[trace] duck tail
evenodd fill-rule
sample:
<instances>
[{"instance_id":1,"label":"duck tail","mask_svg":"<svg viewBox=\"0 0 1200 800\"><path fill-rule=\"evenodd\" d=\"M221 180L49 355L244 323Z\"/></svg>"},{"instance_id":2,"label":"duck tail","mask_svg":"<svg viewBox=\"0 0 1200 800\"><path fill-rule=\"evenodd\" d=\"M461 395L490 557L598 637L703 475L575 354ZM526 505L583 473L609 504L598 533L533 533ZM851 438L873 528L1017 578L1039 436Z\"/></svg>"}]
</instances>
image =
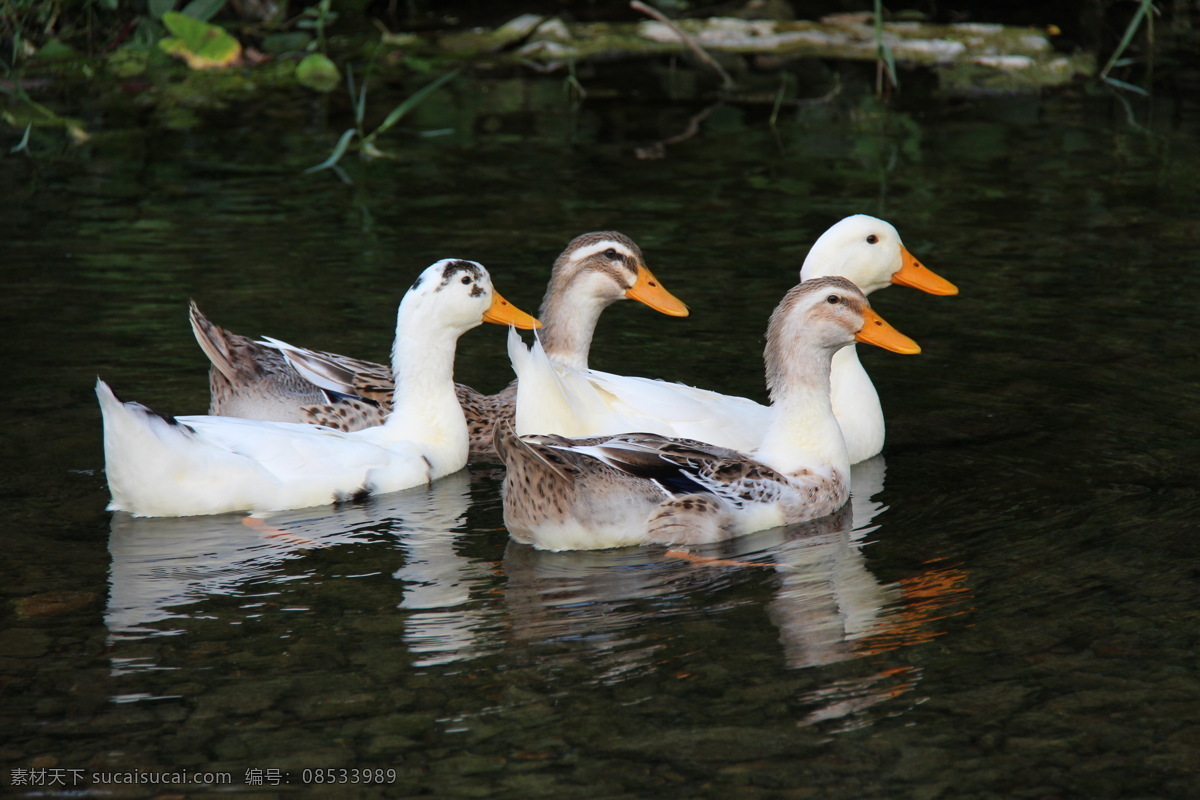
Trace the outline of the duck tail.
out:
<instances>
[{"instance_id":1,"label":"duck tail","mask_svg":"<svg viewBox=\"0 0 1200 800\"><path fill-rule=\"evenodd\" d=\"M169 474L172 454L182 441L194 438L197 431L172 416L159 414L139 403L121 401L106 383L98 378L95 389L102 413L106 476L112 496L109 510L125 510L137 513L141 504L139 487L153 484L165 474Z\"/></svg>"},{"instance_id":2,"label":"duck tail","mask_svg":"<svg viewBox=\"0 0 1200 800\"><path fill-rule=\"evenodd\" d=\"M230 382L235 382L238 378L238 373L245 368L237 366L246 360L235 360L233 353L238 344L236 340L246 338L230 332L212 323L199 309L192 299L189 303L189 318L195 338L214 368Z\"/></svg>"}]
</instances>

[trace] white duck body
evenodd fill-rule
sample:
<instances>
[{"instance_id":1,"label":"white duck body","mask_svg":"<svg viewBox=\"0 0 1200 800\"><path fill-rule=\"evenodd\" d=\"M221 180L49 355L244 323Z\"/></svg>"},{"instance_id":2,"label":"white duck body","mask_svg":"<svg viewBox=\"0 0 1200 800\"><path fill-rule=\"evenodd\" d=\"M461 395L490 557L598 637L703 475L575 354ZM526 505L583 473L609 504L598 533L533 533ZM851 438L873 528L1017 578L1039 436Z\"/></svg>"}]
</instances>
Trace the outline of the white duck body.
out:
<instances>
[{"instance_id":1,"label":"white duck body","mask_svg":"<svg viewBox=\"0 0 1200 800\"><path fill-rule=\"evenodd\" d=\"M382 426L350 433L319 426L212 416L163 417L136 403L122 403L101 380L96 389L103 414L106 470L112 496L109 510L124 510L138 516L181 516L246 510L260 512L327 504L370 493L390 492L426 483L464 467L467 457L467 426L455 394L452 368L458 336L485 320L533 326L537 321L512 307L493 289L486 269L474 262L446 258L425 270L405 296L398 313L393 358L396 380L395 409Z\"/></svg>"},{"instance_id":2,"label":"white duck body","mask_svg":"<svg viewBox=\"0 0 1200 800\"><path fill-rule=\"evenodd\" d=\"M652 379L624 376L596 370L572 370L547 357L536 344L527 356L519 353L513 360L520 387L515 420L517 434L554 433L569 437L608 435L629 431L641 431L699 440L744 452L757 446L764 434L769 418L766 407L750 399ZM866 294L895 282L910 285L935 294L955 294L957 289L919 264L904 247L894 227L879 219L857 214L834 225L817 240L801 268L801 280L834 275L848 278ZM881 451L886 433L878 393L851 346L838 351L833 357L830 390L834 412L845 437L851 463L857 463ZM510 337L510 358L517 350Z\"/></svg>"},{"instance_id":3,"label":"white duck body","mask_svg":"<svg viewBox=\"0 0 1200 800\"><path fill-rule=\"evenodd\" d=\"M894 284L906 285L936 295L957 295L957 287L926 268L907 250L894 226L877 218L861 214L847 217L830 227L814 244L800 270L801 281L828 276L840 276L849 279L866 295ZM878 392L858 357L856 345L852 344L834 354L831 375L831 396L834 412L842 429L851 463L856 464L880 453L885 440L885 423Z\"/></svg>"},{"instance_id":4,"label":"white duck body","mask_svg":"<svg viewBox=\"0 0 1200 800\"><path fill-rule=\"evenodd\" d=\"M767 528L825 516L843 505L848 497L850 466L844 440L832 409L829 380L833 353L858 338L901 352L919 352L919 348L872 313L862 293L844 278L823 278L802 283L787 294L771 318L764 357L772 402L758 446L746 453L697 441L640 432L575 439L554 435L515 436L501 428L496 445L507 469L504 487L504 522L515 539L548 550L594 549L646 543L691 544L711 542ZM527 386L523 377L518 385L518 409Z\"/></svg>"}]
</instances>

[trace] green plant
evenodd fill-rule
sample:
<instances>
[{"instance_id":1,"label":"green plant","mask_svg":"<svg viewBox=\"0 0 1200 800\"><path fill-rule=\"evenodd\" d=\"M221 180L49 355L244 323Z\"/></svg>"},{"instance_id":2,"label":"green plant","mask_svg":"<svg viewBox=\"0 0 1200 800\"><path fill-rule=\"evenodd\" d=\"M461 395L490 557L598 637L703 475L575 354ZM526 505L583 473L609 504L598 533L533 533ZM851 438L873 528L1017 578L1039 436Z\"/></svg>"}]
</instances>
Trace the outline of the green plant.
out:
<instances>
[{"instance_id":1,"label":"green plant","mask_svg":"<svg viewBox=\"0 0 1200 800\"><path fill-rule=\"evenodd\" d=\"M170 11L163 14L162 22L173 35L157 42L160 49L185 60L191 69L202 69L230 66L240 59L242 50L239 42L222 28L184 13Z\"/></svg>"},{"instance_id":2,"label":"green plant","mask_svg":"<svg viewBox=\"0 0 1200 800\"><path fill-rule=\"evenodd\" d=\"M80 121L68 117L64 117L32 99L19 83L15 83L10 87L0 86L0 93L14 98L17 102L12 108L0 109L0 119L14 128L24 127L24 134L21 141L11 152L28 152L32 127L61 127L71 140L78 144L85 142L90 138Z\"/></svg>"},{"instance_id":3,"label":"green plant","mask_svg":"<svg viewBox=\"0 0 1200 800\"><path fill-rule=\"evenodd\" d=\"M1148 95L1147 91L1135 85L1114 78L1109 74L1113 68L1134 63L1136 59L1124 58L1124 53L1129 47L1141 26L1143 19L1146 20L1147 38L1152 44L1153 40L1153 0L1138 0L1138 7L1127 26L1118 45L1099 74L1100 80L1116 87L1144 95Z\"/></svg>"},{"instance_id":4,"label":"green plant","mask_svg":"<svg viewBox=\"0 0 1200 800\"><path fill-rule=\"evenodd\" d=\"M347 68L348 91L355 102L354 107L355 127L344 131L329 157L323 162L305 170L305 174L335 167L348 150L356 136L359 140L359 155L364 158L376 158L388 155L375 146L375 139L392 127L436 90L456 76L460 70L454 69L431 81L397 105L373 131L366 133L365 124L367 89L374 62L373 57L364 75L361 88L356 92L352 68Z\"/></svg>"},{"instance_id":5,"label":"green plant","mask_svg":"<svg viewBox=\"0 0 1200 800\"><path fill-rule=\"evenodd\" d=\"M18 144L10 148L9 152L12 153L24 152L28 153L29 151L28 147L30 135L32 128L32 123L28 123L21 140Z\"/></svg>"},{"instance_id":6,"label":"green plant","mask_svg":"<svg viewBox=\"0 0 1200 800\"><path fill-rule=\"evenodd\" d=\"M886 72L891 87L898 89L899 85L893 54L890 48L884 39L883 20L884 11L881 0L874 0L874 29L877 58L877 72L876 95L883 95L883 77Z\"/></svg>"},{"instance_id":7,"label":"green plant","mask_svg":"<svg viewBox=\"0 0 1200 800\"><path fill-rule=\"evenodd\" d=\"M51 44L62 52L66 50L66 41L84 38L89 42L98 34L100 26L97 17L102 13L117 11L119 0L20 0L0 0L0 40L6 44L5 52L0 53L0 64L10 71L23 61L40 53L47 44Z\"/></svg>"},{"instance_id":8,"label":"green plant","mask_svg":"<svg viewBox=\"0 0 1200 800\"><path fill-rule=\"evenodd\" d=\"M179 10L179 13L196 20L207 22L223 9L228 0L191 0ZM177 0L148 0L147 8L151 16L156 19L162 19L166 14L175 10Z\"/></svg>"},{"instance_id":9,"label":"green plant","mask_svg":"<svg viewBox=\"0 0 1200 800\"><path fill-rule=\"evenodd\" d=\"M567 66L567 74L564 79L563 92L570 97L573 105L577 108L582 104L587 95L586 90L578 78L576 72L576 65L574 60L569 60Z\"/></svg>"},{"instance_id":10,"label":"green plant","mask_svg":"<svg viewBox=\"0 0 1200 800\"><path fill-rule=\"evenodd\" d=\"M775 98L771 114L769 118L769 124L773 131L776 129L779 113L787 96L793 93L795 88L795 79L793 74L785 70L780 73L780 85Z\"/></svg>"},{"instance_id":11,"label":"green plant","mask_svg":"<svg viewBox=\"0 0 1200 800\"><path fill-rule=\"evenodd\" d=\"M320 0L317 5L308 7L304 10L295 26L300 29L310 30L315 33L315 39L308 43L306 49L311 52L315 50L326 52L326 42L325 33L326 27L336 21L338 14L332 11L332 0Z\"/></svg>"}]
</instances>

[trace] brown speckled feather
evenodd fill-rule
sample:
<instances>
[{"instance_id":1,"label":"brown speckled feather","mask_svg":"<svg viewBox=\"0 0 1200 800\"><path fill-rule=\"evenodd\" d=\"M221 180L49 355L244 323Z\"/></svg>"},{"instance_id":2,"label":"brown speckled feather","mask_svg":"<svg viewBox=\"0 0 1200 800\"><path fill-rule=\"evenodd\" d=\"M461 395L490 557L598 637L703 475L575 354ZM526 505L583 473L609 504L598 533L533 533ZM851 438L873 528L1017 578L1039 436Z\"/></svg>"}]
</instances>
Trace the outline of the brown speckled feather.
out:
<instances>
[{"instance_id":1,"label":"brown speckled feather","mask_svg":"<svg viewBox=\"0 0 1200 800\"><path fill-rule=\"evenodd\" d=\"M325 362L326 369L338 369L352 393L332 397L297 374L280 349L226 330L210 322L193 302L190 306L190 319L198 341L213 364L210 373L210 414L317 424L348 432L381 425L391 409L393 385L388 369L380 364L321 351L305 351L309 355ZM495 460L491 430L496 419L511 419L514 413L515 385L493 395L483 395L467 385L454 384L467 421L471 460Z\"/></svg>"},{"instance_id":2,"label":"brown speckled feather","mask_svg":"<svg viewBox=\"0 0 1200 800\"><path fill-rule=\"evenodd\" d=\"M494 395L485 395L464 384L456 383L454 387L468 426L469 456L470 461L497 461L493 443L493 428L499 420L512 420L515 412L515 386L511 386ZM305 423L323 425L345 431L359 430L381 424L391 409L390 393L386 397L377 392L372 392L369 397L340 396L327 398L327 402L302 406L299 410Z\"/></svg>"},{"instance_id":3,"label":"brown speckled feather","mask_svg":"<svg viewBox=\"0 0 1200 800\"><path fill-rule=\"evenodd\" d=\"M247 337L233 333L214 324L205 317L194 302L189 303L189 317L195 337L212 364L210 371L210 414L282 421L298 421L293 409L303 403L317 402L323 399L321 392L310 383L297 375L280 352Z\"/></svg>"}]
</instances>

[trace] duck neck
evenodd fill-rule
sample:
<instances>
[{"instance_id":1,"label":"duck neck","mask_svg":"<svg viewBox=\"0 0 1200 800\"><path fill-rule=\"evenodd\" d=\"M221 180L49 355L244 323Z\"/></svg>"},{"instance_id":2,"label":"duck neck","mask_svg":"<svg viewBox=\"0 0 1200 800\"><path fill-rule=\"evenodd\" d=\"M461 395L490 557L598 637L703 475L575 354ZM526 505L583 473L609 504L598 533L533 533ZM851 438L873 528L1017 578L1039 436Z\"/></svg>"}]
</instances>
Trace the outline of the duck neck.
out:
<instances>
[{"instance_id":1,"label":"duck neck","mask_svg":"<svg viewBox=\"0 0 1200 800\"><path fill-rule=\"evenodd\" d=\"M845 438L850 461L856 463L876 454L882 449L885 436L885 423L878 393L858 358L855 344L838 351L833 357L831 379L831 398L834 410Z\"/></svg>"},{"instance_id":2,"label":"duck neck","mask_svg":"<svg viewBox=\"0 0 1200 800\"><path fill-rule=\"evenodd\" d=\"M828 477L838 474L845 479L849 474L849 463L845 441L833 411L830 394L831 359L833 354L828 350L817 349L812 351L789 353L786 358L768 358L768 371L775 376L771 382L771 417L761 445L754 454L758 460L787 475L794 475L806 470Z\"/></svg>"},{"instance_id":3,"label":"duck neck","mask_svg":"<svg viewBox=\"0 0 1200 800\"><path fill-rule=\"evenodd\" d=\"M381 429L383 438L393 441L413 441L433 446L454 455L460 448L465 455L467 445L467 432L465 420L455 392L453 373L457 340L460 332L439 324L405 317L403 310L398 319L392 357L392 368L394 381L393 408Z\"/></svg>"},{"instance_id":4,"label":"duck neck","mask_svg":"<svg viewBox=\"0 0 1200 800\"><path fill-rule=\"evenodd\" d=\"M570 284L563 286L552 280L539 311L539 318L544 325L537 333L548 358L571 369L584 370L588 369L588 356L594 333L600 314L613 300L586 295L583 291L572 292Z\"/></svg>"}]
</instances>

